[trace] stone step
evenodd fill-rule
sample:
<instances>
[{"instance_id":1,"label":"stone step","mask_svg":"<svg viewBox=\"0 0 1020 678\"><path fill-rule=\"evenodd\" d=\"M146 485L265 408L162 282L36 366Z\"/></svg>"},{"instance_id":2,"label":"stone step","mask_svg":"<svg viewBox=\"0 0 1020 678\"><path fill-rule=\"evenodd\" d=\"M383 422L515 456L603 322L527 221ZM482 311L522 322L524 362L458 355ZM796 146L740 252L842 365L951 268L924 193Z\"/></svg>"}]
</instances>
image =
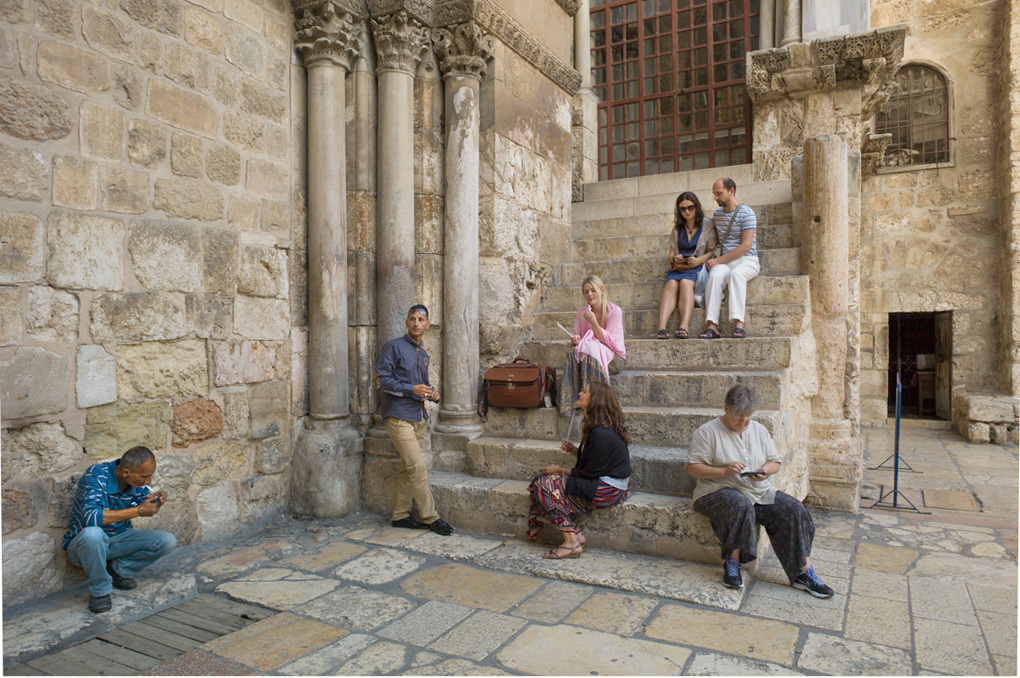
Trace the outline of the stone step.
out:
<instances>
[{"instance_id":1,"label":"stone step","mask_svg":"<svg viewBox=\"0 0 1020 678\"><path fill-rule=\"evenodd\" d=\"M806 304L748 304L744 318L748 333L753 336L797 336L806 329L809 319L809 310ZM539 312L534 317L533 338L538 340L561 339L567 337L557 324L562 324L568 331L572 329L576 311ZM624 309L624 331L627 338L651 338L655 336L658 322L658 312L655 308L633 309ZM695 307L689 329L693 339L705 328L705 309ZM729 337L732 331L733 323L726 318L727 308L724 300L721 312L721 330L723 337ZM667 326L671 331L676 328L679 321L675 313Z\"/></svg>"},{"instance_id":2,"label":"stone step","mask_svg":"<svg viewBox=\"0 0 1020 678\"><path fill-rule=\"evenodd\" d=\"M664 271L669 245L668 234L617 236L574 240L572 246L572 261L577 263L590 262L643 260L653 266L659 262ZM780 232L779 227L766 227L757 234L761 239L759 254L763 275L795 275L800 273L800 247L780 247L773 244L793 240L792 228L787 235Z\"/></svg>"},{"instance_id":3,"label":"stone step","mask_svg":"<svg viewBox=\"0 0 1020 678\"><path fill-rule=\"evenodd\" d=\"M593 219L619 217L638 217L655 214L665 214L672 215L677 195L685 189L669 190L667 186L655 187L656 193L633 194L629 187L618 186L608 187L595 191L596 198L602 195L601 199L590 198L587 192L584 201L573 204L571 219L575 222ZM740 203L752 206L787 203L792 200L790 180L779 180L738 185L737 198ZM705 186L697 186L692 189L706 211L716 208L709 183Z\"/></svg>"},{"instance_id":4,"label":"stone step","mask_svg":"<svg viewBox=\"0 0 1020 678\"><path fill-rule=\"evenodd\" d=\"M601 547L624 552L666 557L693 562L716 564L720 563L719 546L707 518L694 512L689 498L636 491L621 505L577 517L577 522L592 548ZM529 503L526 480L475 477L469 474L429 471L429 481L439 514L450 523L462 529L526 538L527 519ZM551 527L542 531L541 537L555 543L560 537Z\"/></svg>"},{"instance_id":5,"label":"stone step","mask_svg":"<svg viewBox=\"0 0 1020 678\"><path fill-rule=\"evenodd\" d=\"M712 371L704 372L676 369L636 370L628 366L612 378L612 385L621 404L625 406L721 406L729 389L739 383L751 388L755 391L760 409L780 409L783 395L783 372L730 372Z\"/></svg>"},{"instance_id":6,"label":"stone step","mask_svg":"<svg viewBox=\"0 0 1020 678\"><path fill-rule=\"evenodd\" d=\"M584 278L594 270L600 270L599 275L605 284L609 300L627 311L639 309L657 309L663 288L665 271L652 271L646 262L643 267L636 262L594 262L590 265L565 264L560 267L561 283L545 286L542 297L543 311L558 311L575 310L585 303L580 290ZM809 300L809 277L802 275L789 275L781 276L759 275L748 282L746 302L749 306L759 304L799 304Z\"/></svg>"},{"instance_id":7,"label":"stone step","mask_svg":"<svg viewBox=\"0 0 1020 678\"><path fill-rule=\"evenodd\" d=\"M500 478L530 481L543 466L554 464L570 468L576 463L576 456L561 450L561 441L482 436L467 443L468 467L471 475L478 477ZM688 456L686 449L638 445L631 445L629 449L631 465L629 492L653 492L666 495L690 497L696 481L684 471ZM579 435L575 435L574 443L578 443Z\"/></svg>"},{"instance_id":8,"label":"stone step","mask_svg":"<svg viewBox=\"0 0 1020 678\"><path fill-rule=\"evenodd\" d=\"M669 194L676 195L693 187L696 192L704 190L711 196L711 186L723 171L738 184L738 192L743 193L743 187L753 185L753 164L728 166L723 170L715 168L615 180L594 182L584 185L584 200L588 202L629 196Z\"/></svg>"},{"instance_id":9,"label":"stone step","mask_svg":"<svg viewBox=\"0 0 1020 678\"><path fill-rule=\"evenodd\" d=\"M722 413L722 401L717 405L706 407L683 407L623 406L626 426L632 438L632 444L662 446L687 445L695 429ZM579 435L580 416L569 417L561 415L556 408L517 409L492 407L489 411L484 427L486 435L499 437L559 440L565 438L576 440ZM782 448L784 442L779 434L782 429L782 415L780 411L760 409L754 413L753 418L762 423L772 436L778 448Z\"/></svg>"},{"instance_id":10,"label":"stone step","mask_svg":"<svg viewBox=\"0 0 1020 678\"><path fill-rule=\"evenodd\" d=\"M711 341L699 340L666 340L635 338L627 338L626 345L628 353L624 371L656 369L672 366L680 366L695 370L776 370L790 366L791 340L787 337L748 337L740 340L725 338ZM527 341L522 345L521 353L534 361L551 365L561 372L569 344L567 339Z\"/></svg>"},{"instance_id":11,"label":"stone step","mask_svg":"<svg viewBox=\"0 0 1020 678\"><path fill-rule=\"evenodd\" d=\"M575 203L571 229L571 240L597 240L602 238L650 236L659 238L663 241L667 240L672 227L674 216L670 205L667 210L631 215L614 215L608 212L597 212L588 218L577 217L577 206L582 203ZM783 247L792 245L772 245L772 241L785 242L784 238L794 241L796 229L793 228L792 205L787 203L774 203L750 204L756 215L758 229L763 232L759 234L763 247ZM764 231L772 229L778 234L770 239ZM712 209L705 214L710 217Z\"/></svg>"}]
</instances>

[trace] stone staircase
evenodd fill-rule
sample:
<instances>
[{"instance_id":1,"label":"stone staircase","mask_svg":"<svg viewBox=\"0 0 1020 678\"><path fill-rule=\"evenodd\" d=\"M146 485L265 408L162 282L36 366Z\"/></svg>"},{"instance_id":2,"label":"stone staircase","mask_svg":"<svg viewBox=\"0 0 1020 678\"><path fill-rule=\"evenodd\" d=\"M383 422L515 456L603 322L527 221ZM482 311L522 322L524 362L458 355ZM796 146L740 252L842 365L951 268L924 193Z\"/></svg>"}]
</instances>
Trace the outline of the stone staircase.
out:
<instances>
[{"instance_id":1,"label":"stone staircase","mask_svg":"<svg viewBox=\"0 0 1020 678\"><path fill-rule=\"evenodd\" d=\"M784 490L802 498L808 486L805 446L814 385L813 360L802 360L812 354L808 279L799 272L800 253L793 225L789 181L750 184L750 165L730 170L738 184L738 198L756 210L762 273L748 285L747 339L654 340L665 267L663 263L675 195L693 185L707 211L715 208L709 191L717 170L600 183L585 186L585 201L573 205L571 260L560 263L543 293L542 306L533 323L533 339L523 344L518 353L562 369L569 342L556 323L572 328L576 308L582 304L579 287L585 275L598 274L606 284L609 299L624 309L628 358L621 374L611 377L632 436L630 497L623 505L579 519L590 546L705 563L719 563L718 545L707 520L690 509L694 480L686 475L687 445L695 428L720 414L725 393L736 382L754 387L760 402L755 418L767 427L785 461L776 483ZM433 449L430 480L441 515L456 527L523 537L528 509L527 485L537 469L550 462L570 466L574 457L559 450L561 438L579 439L579 424L548 409L523 410L492 408L482 435L468 442L464 450ZM690 329L695 337L704 327L704 309L695 309ZM724 302L721 326L725 338L732 330ZM367 445L366 482L370 484L371 446ZM542 536L558 542L554 529L546 529ZM677 327L675 314L668 329Z\"/></svg>"}]
</instances>

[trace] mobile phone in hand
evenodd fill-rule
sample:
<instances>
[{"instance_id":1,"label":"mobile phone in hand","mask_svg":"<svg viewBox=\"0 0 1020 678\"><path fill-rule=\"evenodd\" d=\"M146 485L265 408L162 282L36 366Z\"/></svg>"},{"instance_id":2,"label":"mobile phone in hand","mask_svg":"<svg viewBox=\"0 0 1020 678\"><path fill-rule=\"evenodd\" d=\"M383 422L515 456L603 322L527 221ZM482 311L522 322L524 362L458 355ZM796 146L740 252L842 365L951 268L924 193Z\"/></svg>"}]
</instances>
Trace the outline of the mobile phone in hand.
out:
<instances>
[{"instance_id":1,"label":"mobile phone in hand","mask_svg":"<svg viewBox=\"0 0 1020 678\"><path fill-rule=\"evenodd\" d=\"M758 476L764 476L766 475L763 469L757 469L759 470L741 472L740 477Z\"/></svg>"}]
</instances>

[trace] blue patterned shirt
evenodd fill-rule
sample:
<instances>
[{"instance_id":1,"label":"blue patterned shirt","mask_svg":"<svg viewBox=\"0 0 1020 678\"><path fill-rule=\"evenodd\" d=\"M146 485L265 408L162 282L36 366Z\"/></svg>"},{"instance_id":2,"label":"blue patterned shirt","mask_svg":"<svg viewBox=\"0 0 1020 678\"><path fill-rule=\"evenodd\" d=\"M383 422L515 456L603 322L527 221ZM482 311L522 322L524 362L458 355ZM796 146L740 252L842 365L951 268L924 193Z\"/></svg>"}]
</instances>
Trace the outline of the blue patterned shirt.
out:
<instances>
[{"instance_id":1,"label":"blue patterned shirt","mask_svg":"<svg viewBox=\"0 0 1020 678\"><path fill-rule=\"evenodd\" d=\"M130 486L121 492L115 473L119 459L92 465L79 480L69 523L69 528L63 537L62 548L66 549L71 540L87 526L100 526L109 535L115 535L132 528L131 521L127 520L103 525L104 510L121 510L137 506L143 502L152 489L147 484L137 488Z\"/></svg>"},{"instance_id":2,"label":"blue patterned shirt","mask_svg":"<svg viewBox=\"0 0 1020 678\"><path fill-rule=\"evenodd\" d=\"M415 395L413 391L415 385L421 384L430 385L428 374L429 356L421 344L416 344L406 333L404 336L387 342L382 348L376 369L379 381L378 385L382 418L392 417L414 423L428 419L423 399Z\"/></svg>"}]
</instances>

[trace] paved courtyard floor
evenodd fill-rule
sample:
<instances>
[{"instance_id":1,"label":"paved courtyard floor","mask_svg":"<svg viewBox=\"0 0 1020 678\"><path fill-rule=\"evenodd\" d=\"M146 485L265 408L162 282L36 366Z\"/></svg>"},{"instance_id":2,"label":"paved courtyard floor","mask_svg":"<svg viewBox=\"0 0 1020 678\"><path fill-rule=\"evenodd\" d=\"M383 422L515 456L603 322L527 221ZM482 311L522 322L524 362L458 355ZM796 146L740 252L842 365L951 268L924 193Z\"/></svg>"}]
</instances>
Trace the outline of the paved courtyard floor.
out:
<instances>
[{"instance_id":1,"label":"paved courtyard floor","mask_svg":"<svg viewBox=\"0 0 1020 678\"><path fill-rule=\"evenodd\" d=\"M812 562L837 595L822 601L789 587L773 555L766 558L741 595L721 587L721 568L590 549L579 559L552 563L540 559L542 548L519 540L457 531L449 537L391 528L383 517L365 512L334 522L283 521L235 543L180 548L129 592L114 592L114 611L98 616L87 612L83 587L4 612L4 668L71 645L204 592L260 605L277 613L146 671L151 674L392 675L595 675L818 675L1017 675L1017 527L1018 455L1015 446L970 445L948 429L903 428L901 453L918 474L900 471L902 497L930 514L872 508L854 516L813 511L818 527ZM878 465L893 452L893 428L864 429L868 466ZM865 507L891 489L893 474L887 469L865 473Z\"/></svg>"}]
</instances>

